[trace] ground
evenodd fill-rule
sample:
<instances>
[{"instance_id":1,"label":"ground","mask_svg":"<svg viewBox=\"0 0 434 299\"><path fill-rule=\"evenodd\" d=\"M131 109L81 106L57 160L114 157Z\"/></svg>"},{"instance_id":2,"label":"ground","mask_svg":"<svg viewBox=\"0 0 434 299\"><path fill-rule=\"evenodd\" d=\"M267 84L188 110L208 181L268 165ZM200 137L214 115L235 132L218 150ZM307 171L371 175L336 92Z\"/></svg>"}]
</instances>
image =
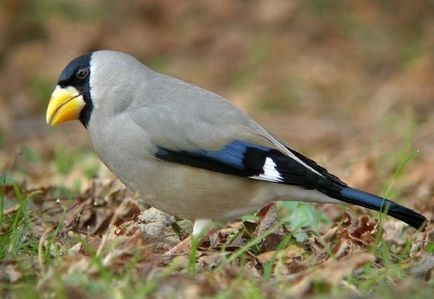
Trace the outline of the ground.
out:
<instances>
[{"instance_id":1,"label":"ground","mask_svg":"<svg viewBox=\"0 0 434 299\"><path fill-rule=\"evenodd\" d=\"M44 122L46 104L62 68L73 58L94 49L113 49L128 52L155 69L209 89L224 96L299 151L309 156L353 186L391 198L422 213L432 221L434 214L434 54L433 1L277 1L140 1L105 1L3 0L0 4L0 295L4 298L179 298L279 298L283 297L336 298L392 298L397 297L430 298L434 290L433 270L434 264L433 223L421 233L389 217L360 208L287 202L269 206L257 213L226 224L201 242L197 251L164 258L163 253L191 233L191 223L148 207L119 183L101 163L93 152L85 130L78 122L50 129Z\"/></svg>"}]
</instances>

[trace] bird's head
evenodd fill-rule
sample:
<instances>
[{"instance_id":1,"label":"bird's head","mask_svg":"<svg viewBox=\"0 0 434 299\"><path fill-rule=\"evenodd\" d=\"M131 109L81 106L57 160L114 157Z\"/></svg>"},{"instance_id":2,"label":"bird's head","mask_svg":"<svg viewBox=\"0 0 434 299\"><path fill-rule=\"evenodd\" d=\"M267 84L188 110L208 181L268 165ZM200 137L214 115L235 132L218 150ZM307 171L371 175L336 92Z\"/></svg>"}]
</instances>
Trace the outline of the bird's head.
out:
<instances>
[{"instance_id":1,"label":"bird's head","mask_svg":"<svg viewBox=\"0 0 434 299\"><path fill-rule=\"evenodd\" d=\"M93 112L99 111L97 114L109 117L126 109L135 97L129 92L137 89L140 85L144 86L147 74L151 71L133 57L127 54L119 52L106 50L102 50L93 52L89 54L81 56L71 61L64 69L59 77L57 85L52 94L48 106L46 114L46 120L49 125L53 126L71 120L79 119L86 128Z\"/></svg>"},{"instance_id":2,"label":"bird's head","mask_svg":"<svg viewBox=\"0 0 434 299\"><path fill-rule=\"evenodd\" d=\"M79 119L86 127L93 106L90 94L91 61L91 54L87 54L79 57L71 61L62 72L58 80L58 82L51 96L46 113L46 120L49 125L53 126L71 120Z\"/></svg>"}]
</instances>

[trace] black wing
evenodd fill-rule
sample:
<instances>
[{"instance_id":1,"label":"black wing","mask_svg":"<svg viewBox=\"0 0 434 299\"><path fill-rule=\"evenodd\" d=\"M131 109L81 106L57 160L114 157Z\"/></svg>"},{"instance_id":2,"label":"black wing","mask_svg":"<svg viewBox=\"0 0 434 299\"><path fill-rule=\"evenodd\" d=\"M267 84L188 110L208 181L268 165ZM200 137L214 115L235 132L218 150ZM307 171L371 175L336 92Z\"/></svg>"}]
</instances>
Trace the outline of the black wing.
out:
<instances>
[{"instance_id":1,"label":"black wing","mask_svg":"<svg viewBox=\"0 0 434 299\"><path fill-rule=\"evenodd\" d=\"M166 161L209 170L221 173L233 175L284 184L296 185L308 189L314 189L318 187L318 183L325 179L295 159L273 148L258 145L239 140L237 140L216 151L199 150L195 151L177 151L157 146L158 150L154 155L159 159ZM321 170L327 172L322 167ZM314 163L310 159L310 163Z\"/></svg>"}]
</instances>

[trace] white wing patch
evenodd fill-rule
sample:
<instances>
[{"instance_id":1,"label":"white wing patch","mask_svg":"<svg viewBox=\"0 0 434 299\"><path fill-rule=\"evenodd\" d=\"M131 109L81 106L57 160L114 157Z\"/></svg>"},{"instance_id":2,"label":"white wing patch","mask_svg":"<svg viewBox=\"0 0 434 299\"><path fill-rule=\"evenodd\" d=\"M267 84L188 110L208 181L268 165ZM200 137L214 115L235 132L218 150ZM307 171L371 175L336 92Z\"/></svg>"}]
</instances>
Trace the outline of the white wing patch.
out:
<instances>
[{"instance_id":1,"label":"white wing patch","mask_svg":"<svg viewBox=\"0 0 434 299\"><path fill-rule=\"evenodd\" d=\"M277 171L275 162L271 159L272 158L267 157L264 164L263 169L263 174L252 176L249 178L260 180L274 182L281 182L284 180L283 179L279 172Z\"/></svg>"}]
</instances>

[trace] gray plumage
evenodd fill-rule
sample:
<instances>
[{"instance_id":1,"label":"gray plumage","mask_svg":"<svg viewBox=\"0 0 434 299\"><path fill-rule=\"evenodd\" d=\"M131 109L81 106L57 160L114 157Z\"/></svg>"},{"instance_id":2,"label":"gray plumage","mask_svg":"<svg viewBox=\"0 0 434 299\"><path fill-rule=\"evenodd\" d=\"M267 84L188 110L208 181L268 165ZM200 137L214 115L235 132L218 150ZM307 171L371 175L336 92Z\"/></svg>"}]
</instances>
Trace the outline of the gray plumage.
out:
<instances>
[{"instance_id":1,"label":"gray plumage","mask_svg":"<svg viewBox=\"0 0 434 299\"><path fill-rule=\"evenodd\" d=\"M306 191L296 187L268 183L246 178L240 178L196 168L164 162L155 158L156 144L175 150L196 150L200 149L217 150L233 140L239 139L276 148L290 155L290 152L264 129L223 98L213 93L182 81L153 71L140 63L134 58L122 53L107 51L102 51L91 58L91 65L98 65L98 69L91 72L90 84L92 93L92 100L95 107L89 122L88 129L94 147L99 156L107 166L125 185L134 190L139 191L145 201L163 211L191 219L209 218L215 220L226 220L252 212L277 199L319 201L336 203L337 201L317 192ZM98 82L119 82L101 87ZM124 74L128 74L127 80L122 80Z\"/></svg>"},{"instance_id":2,"label":"gray plumage","mask_svg":"<svg viewBox=\"0 0 434 299\"><path fill-rule=\"evenodd\" d=\"M72 86L76 92L67 101L77 98L81 121L86 126L96 152L109 169L129 188L140 193L144 201L160 210L186 218L193 219L229 220L257 210L274 200L291 200L330 203L351 203L386 212L418 228L426 221L424 217L391 201L351 188L313 161L294 151L274 137L258 124L219 95L180 80L155 72L127 54L111 51L97 51L73 60L62 73L47 112L47 121L52 124L58 122L55 117L61 98L59 91Z\"/></svg>"}]
</instances>

